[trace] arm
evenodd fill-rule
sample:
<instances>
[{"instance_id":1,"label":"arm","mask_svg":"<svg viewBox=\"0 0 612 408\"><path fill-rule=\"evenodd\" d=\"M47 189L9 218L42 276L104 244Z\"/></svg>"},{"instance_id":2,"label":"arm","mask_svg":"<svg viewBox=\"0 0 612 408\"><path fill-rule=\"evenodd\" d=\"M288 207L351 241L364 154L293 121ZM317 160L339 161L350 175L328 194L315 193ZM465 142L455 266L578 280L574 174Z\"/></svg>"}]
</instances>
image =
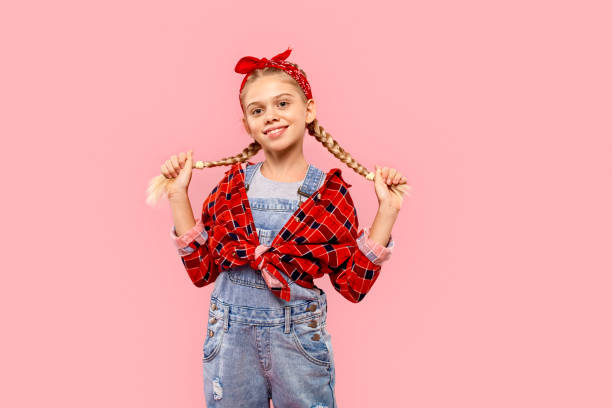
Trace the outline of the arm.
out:
<instances>
[{"instance_id":1,"label":"arm","mask_svg":"<svg viewBox=\"0 0 612 408\"><path fill-rule=\"evenodd\" d=\"M203 287L215 281L219 273L213 260L209 246L208 236L212 233L214 226L212 218L212 210L208 205L215 200L218 185L211 193L204 202L201 217L196 221L193 216L190 203L187 194L169 195L169 200L173 215L175 225L170 233L172 239L184 266L193 284L198 287Z\"/></svg>"},{"instance_id":2,"label":"arm","mask_svg":"<svg viewBox=\"0 0 612 408\"><path fill-rule=\"evenodd\" d=\"M391 238L391 231L399 213L399 211L394 209L389 206L382 204L380 204L376 215L369 233L369 237L371 241L371 245L379 245L381 246L388 242Z\"/></svg>"}]
</instances>

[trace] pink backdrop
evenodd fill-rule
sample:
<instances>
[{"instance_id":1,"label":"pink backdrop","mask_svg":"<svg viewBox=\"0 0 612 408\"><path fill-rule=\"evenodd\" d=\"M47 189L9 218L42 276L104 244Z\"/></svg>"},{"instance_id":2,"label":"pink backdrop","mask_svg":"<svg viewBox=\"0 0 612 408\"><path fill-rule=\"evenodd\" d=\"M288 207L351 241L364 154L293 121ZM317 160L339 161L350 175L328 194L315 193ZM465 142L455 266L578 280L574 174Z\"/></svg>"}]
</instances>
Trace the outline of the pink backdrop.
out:
<instances>
[{"instance_id":1,"label":"pink backdrop","mask_svg":"<svg viewBox=\"0 0 612 408\"><path fill-rule=\"evenodd\" d=\"M203 407L201 354L211 287L193 287L168 236L172 220L166 200L153 209L144 203L147 183L169 155L193 148L196 160L216 159L238 153L251 141L241 128L237 92L242 76L232 72L237 59L245 55L272 57L292 45L291 59L307 71L318 106L318 119L346 150L371 169L376 164L400 168L413 186L393 230L397 250L369 295L359 304L351 304L332 289L327 279L319 281L330 297L328 322L335 348L338 404L342 407L612 407L611 248L612 105L610 5L604 1L480 1L378 2L328 1L293 2L103 1L9 2L0 11L1 50L0 107L4 175L2 259L2 386L1 407ZM339 166L350 183L361 223L371 224L377 204L374 187L334 158L312 138L305 139L305 157L325 170ZM195 212L226 167L194 172L190 194Z\"/></svg>"}]
</instances>

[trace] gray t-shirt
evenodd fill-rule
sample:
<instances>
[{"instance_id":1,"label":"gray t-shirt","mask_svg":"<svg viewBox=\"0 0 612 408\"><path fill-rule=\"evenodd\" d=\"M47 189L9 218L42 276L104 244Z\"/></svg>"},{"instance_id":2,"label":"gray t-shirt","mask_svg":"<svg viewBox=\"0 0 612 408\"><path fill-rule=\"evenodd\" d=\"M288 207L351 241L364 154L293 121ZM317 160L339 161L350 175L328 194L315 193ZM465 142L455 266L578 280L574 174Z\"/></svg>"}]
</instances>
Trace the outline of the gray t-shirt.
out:
<instances>
[{"instance_id":1,"label":"gray t-shirt","mask_svg":"<svg viewBox=\"0 0 612 408\"><path fill-rule=\"evenodd\" d=\"M260 171L261 166L258 166L257 170L253 176L251 183L248 190L248 197L269 198L282 198L303 201L307 198L297 193L299 186L305 181L303 180L295 182L280 182L269 179L262 175ZM324 181L323 177L316 189L320 188Z\"/></svg>"}]
</instances>

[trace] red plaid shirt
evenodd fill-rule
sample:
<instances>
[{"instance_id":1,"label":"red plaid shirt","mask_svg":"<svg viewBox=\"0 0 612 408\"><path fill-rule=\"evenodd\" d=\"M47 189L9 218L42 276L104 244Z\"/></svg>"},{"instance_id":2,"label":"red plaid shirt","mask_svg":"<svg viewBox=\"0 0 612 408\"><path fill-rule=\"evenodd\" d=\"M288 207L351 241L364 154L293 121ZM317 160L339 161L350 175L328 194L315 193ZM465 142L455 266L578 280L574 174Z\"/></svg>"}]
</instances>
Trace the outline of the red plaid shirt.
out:
<instances>
[{"instance_id":1,"label":"red plaid shirt","mask_svg":"<svg viewBox=\"0 0 612 408\"><path fill-rule=\"evenodd\" d=\"M171 234L179 250L182 262L192 282L199 287L212 283L223 270L248 263L253 269L266 271L281 283L281 287L269 287L273 294L286 301L290 300L290 289L279 270L283 272L299 285L308 288L314 288L313 280L328 274L334 288L346 298L355 303L361 301L369 291L379 275L382 263L390 257L394 246L392 236L386 247L368 238L368 227L360 230L356 211L348 189L351 185L343 180L340 169L334 168L330 170L320 188L303 202L279 232L266 252L255 251L259 243L245 187L243 163L236 163L226 172L223 178L204 201L201 217L191 231L177 237L173 228Z\"/></svg>"}]
</instances>

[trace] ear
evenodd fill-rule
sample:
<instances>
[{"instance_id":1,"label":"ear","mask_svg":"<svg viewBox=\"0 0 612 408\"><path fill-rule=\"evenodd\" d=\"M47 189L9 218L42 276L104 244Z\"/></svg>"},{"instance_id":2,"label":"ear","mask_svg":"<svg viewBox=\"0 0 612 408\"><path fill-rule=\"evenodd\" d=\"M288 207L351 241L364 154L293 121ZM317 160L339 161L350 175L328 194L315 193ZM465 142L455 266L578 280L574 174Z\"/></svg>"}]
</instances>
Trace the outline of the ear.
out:
<instances>
[{"instance_id":1,"label":"ear","mask_svg":"<svg viewBox=\"0 0 612 408\"><path fill-rule=\"evenodd\" d=\"M316 118L316 105L314 99L310 99L307 101L306 110L306 123L309 124Z\"/></svg>"}]
</instances>

